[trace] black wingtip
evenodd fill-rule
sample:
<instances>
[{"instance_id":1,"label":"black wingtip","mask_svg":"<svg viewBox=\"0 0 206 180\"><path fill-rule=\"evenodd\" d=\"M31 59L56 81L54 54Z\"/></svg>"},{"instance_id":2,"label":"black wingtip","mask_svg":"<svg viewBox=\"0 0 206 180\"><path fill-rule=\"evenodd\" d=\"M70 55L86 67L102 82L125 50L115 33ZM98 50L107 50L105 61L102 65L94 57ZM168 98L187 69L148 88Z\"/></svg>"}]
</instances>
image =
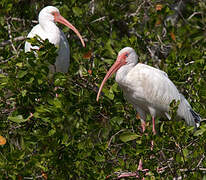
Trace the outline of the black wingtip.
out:
<instances>
[{"instance_id":1,"label":"black wingtip","mask_svg":"<svg viewBox=\"0 0 206 180\"><path fill-rule=\"evenodd\" d=\"M198 128L200 125L201 119L199 115L199 113L198 115L195 111L194 112L191 108L190 111L192 115L194 118L194 120Z\"/></svg>"}]
</instances>

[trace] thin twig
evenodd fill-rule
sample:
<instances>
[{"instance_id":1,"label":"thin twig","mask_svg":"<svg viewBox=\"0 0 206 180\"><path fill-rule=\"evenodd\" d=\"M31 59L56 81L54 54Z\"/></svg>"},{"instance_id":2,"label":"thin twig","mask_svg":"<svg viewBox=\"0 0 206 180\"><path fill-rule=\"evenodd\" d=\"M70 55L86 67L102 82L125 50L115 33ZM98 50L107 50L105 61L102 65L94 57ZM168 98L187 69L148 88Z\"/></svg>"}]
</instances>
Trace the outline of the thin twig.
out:
<instances>
[{"instance_id":1,"label":"thin twig","mask_svg":"<svg viewBox=\"0 0 206 180\"><path fill-rule=\"evenodd\" d=\"M131 172L126 172L122 173L117 177L118 179L126 177L134 177L139 178L139 175L137 173Z\"/></svg>"},{"instance_id":2,"label":"thin twig","mask_svg":"<svg viewBox=\"0 0 206 180\"><path fill-rule=\"evenodd\" d=\"M186 19L189 20L192 18L194 18L192 17L198 14L202 14L202 12L195 12Z\"/></svg>"},{"instance_id":3,"label":"thin twig","mask_svg":"<svg viewBox=\"0 0 206 180\"><path fill-rule=\"evenodd\" d=\"M136 11L135 12L130 14L126 14L125 17L132 17L137 16L137 15L142 7L145 3L145 1L143 1L138 7Z\"/></svg>"},{"instance_id":4,"label":"thin twig","mask_svg":"<svg viewBox=\"0 0 206 180\"><path fill-rule=\"evenodd\" d=\"M24 177L25 180L27 179L28 180L32 179L31 180L34 178L32 177Z\"/></svg>"},{"instance_id":5,"label":"thin twig","mask_svg":"<svg viewBox=\"0 0 206 180\"><path fill-rule=\"evenodd\" d=\"M7 25L8 29L8 32L11 43L11 46L16 53L17 55L17 51L13 43L13 39L11 30L11 26L9 22L9 18L7 19L6 20Z\"/></svg>"},{"instance_id":6,"label":"thin twig","mask_svg":"<svg viewBox=\"0 0 206 180\"><path fill-rule=\"evenodd\" d=\"M111 137L108 143L108 147L110 147L111 142L114 137L121 132L125 131L125 129L122 129L113 135Z\"/></svg>"},{"instance_id":7,"label":"thin twig","mask_svg":"<svg viewBox=\"0 0 206 180\"><path fill-rule=\"evenodd\" d=\"M91 23L95 23L96 22L105 20L106 16L102 16L104 17L101 17L91 22Z\"/></svg>"},{"instance_id":8,"label":"thin twig","mask_svg":"<svg viewBox=\"0 0 206 180\"><path fill-rule=\"evenodd\" d=\"M177 11L178 15L182 18L185 23L188 24L188 23L184 17L181 11L180 10L182 5L183 7L183 0L181 0L181 2L180 0L178 4Z\"/></svg>"},{"instance_id":9,"label":"thin twig","mask_svg":"<svg viewBox=\"0 0 206 180\"><path fill-rule=\"evenodd\" d=\"M18 36L20 37L17 37L12 40L12 39L4 41L0 43L0 47L7 46L5 45L12 44L12 42L25 40L27 38L23 36Z\"/></svg>"},{"instance_id":10,"label":"thin twig","mask_svg":"<svg viewBox=\"0 0 206 180\"><path fill-rule=\"evenodd\" d=\"M27 20L19 18L13 17L11 19L12 21L16 21L23 22L24 24L25 21L35 23L33 24L38 24L38 21L36 20Z\"/></svg>"},{"instance_id":11,"label":"thin twig","mask_svg":"<svg viewBox=\"0 0 206 180\"><path fill-rule=\"evenodd\" d=\"M154 53L152 51L149 47L149 46L146 47L150 53L151 57L153 58L154 57Z\"/></svg>"},{"instance_id":12,"label":"thin twig","mask_svg":"<svg viewBox=\"0 0 206 180\"><path fill-rule=\"evenodd\" d=\"M205 155L203 154L200 160L197 165L198 168L200 166L202 162L205 157Z\"/></svg>"},{"instance_id":13,"label":"thin twig","mask_svg":"<svg viewBox=\"0 0 206 180\"><path fill-rule=\"evenodd\" d=\"M94 0L92 0L90 1L91 9L91 13L94 14L95 4L94 5Z\"/></svg>"},{"instance_id":14,"label":"thin twig","mask_svg":"<svg viewBox=\"0 0 206 180\"><path fill-rule=\"evenodd\" d=\"M100 115L104 118L108 120L109 118L100 112Z\"/></svg>"},{"instance_id":15,"label":"thin twig","mask_svg":"<svg viewBox=\"0 0 206 180\"><path fill-rule=\"evenodd\" d=\"M180 172L196 172L197 170L202 171L206 171L206 168L198 168L188 169L184 168L186 169L180 169Z\"/></svg>"},{"instance_id":16,"label":"thin twig","mask_svg":"<svg viewBox=\"0 0 206 180\"><path fill-rule=\"evenodd\" d=\"M202 167L204 168L197 168L189 169L185 168L183 169L179 169L180 172L196 172L197 170L202 171L206 171L206 168ZM167 170L168 166L166 166L158 169L158 173L162 174L164 172Z\"/></svg>"},{"instance_id":17,"label":"thin twig","mask_svg":"<svg viewBox=\"0 0 206 180\"><path fill-rule=\"evenodd\" d=\"M115 175L117 175L117 179L119 179L127 177L132 177L139 178L140 177L139 174L140 171L144 173L146 177L148 174L148 170L139 170L136 172L126 172L122 171L114 172ZM109 175L105 178L107 179L113 175Z\"/></svg>"}]
</instances>

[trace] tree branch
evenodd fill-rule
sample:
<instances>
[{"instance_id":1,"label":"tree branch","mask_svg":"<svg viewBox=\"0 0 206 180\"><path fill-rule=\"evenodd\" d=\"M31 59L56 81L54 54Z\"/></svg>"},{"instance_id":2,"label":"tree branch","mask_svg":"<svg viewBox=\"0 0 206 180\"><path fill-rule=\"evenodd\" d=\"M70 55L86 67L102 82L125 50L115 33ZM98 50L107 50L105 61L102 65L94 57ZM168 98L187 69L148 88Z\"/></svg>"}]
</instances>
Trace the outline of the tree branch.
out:
<instances>
[{"instance_id":1,"label":"tree branch","mask_svg":"<svg viewBox=\"0 0 206 180\"><path fill-rule=\"evenodd\" d=\"M18 36L20 37L17 37L13 39L7 40L0 43L0 47L3 47L7 45L12 44L12 42L25 40L27 38L23 36Z\"/></svg>"},{"instance_id":2,"label":"tree branch","mask_svg":"<svg viewBox=\"0 0 206 180\"><path fill-rule=\"evenodd\" d=\"M13 43L13 39L11 30L11 26L9 22L9 18L6 19L6 20L8 31L9 36L11 44L11 46L16 53L17 53L17 51Z\"/></svg>"}]
</instances>

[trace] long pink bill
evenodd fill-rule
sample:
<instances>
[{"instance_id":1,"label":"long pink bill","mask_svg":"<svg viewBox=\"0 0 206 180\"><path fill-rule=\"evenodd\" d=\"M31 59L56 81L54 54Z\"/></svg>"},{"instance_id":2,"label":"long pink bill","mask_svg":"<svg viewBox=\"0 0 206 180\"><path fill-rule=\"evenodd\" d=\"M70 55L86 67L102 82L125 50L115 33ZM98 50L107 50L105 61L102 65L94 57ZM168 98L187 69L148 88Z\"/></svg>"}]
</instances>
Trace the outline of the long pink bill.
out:
<instances>
[{"instance_id":1,"label":"long pink bill","mask_svg":"<svg viewBox=\"0 0 206 180\"><path fill-rule=\"evenodd\" d=\"M77 29L69 22L62 16L61 15L56 13L54 16L55 17L55 21L63 24L74 31L80 39L83 46L84 48L85 46L85 44L82 37Z\"/></svg>"},{"instance_id":2,"label":"long pink bill","mask_svg":"<svg viewBox=\"0 0 206 180\"><path fill-rule=\"evenodd\" d=\"M97 102L99 99L100 94L104 85L109 78L114 73L120 68L122 64L120 59L119 57L109 70L103 80L99 89L96 100Z\"/></svg>"}]
</instances>

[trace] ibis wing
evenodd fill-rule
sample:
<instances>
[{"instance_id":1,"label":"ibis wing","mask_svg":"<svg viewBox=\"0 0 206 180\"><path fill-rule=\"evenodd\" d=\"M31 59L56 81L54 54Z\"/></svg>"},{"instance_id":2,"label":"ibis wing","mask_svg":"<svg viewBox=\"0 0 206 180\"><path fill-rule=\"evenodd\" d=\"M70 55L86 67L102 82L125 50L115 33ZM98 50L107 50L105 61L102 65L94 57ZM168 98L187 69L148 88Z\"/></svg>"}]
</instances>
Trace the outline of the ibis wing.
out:
<instances>
[{"instance_id":1,"label":"ibis wing","mask_svg":"<svg viewBox=\"0 0 206 180\"><path fill-rule=\"evenodd\" d=\"M56 71L58 72L62 72L67 73L68 71L70 57L70 53L69 46L67 39L63 32L60 29L60 39L59 50L57 59L55 64L56 66Z\"/></svg>"},{"instance_id":2,"label":"ibis wing","mask_svg":"<svg viewBox=\"0 0 206 180\"><path fill-rule=\"evenodd\" d=\"M125 78L126 83L127 81L127 86L126 91L131 94L130 95L130 101L134 101L132 103L137 105L143 109L148 112L148 107L150 107L160 112L165 112L169 110L169 105L173 99L179 100L180 99L180 95L176 87L168 77L166 73L162 71L147 65L141 64L137 64L127 75Z\"/></svg>"},{"instance_id":3,"label":"ibis wing","mask_svg":"<svg viewBox=\"0 0 206 180\"><path fill-rule=\"evenodd\" d=\"M44 33L40 25L39 24L35 26L34 26L28 35L27 38L32 38L36 36L37 35L43 39L43 40L47 38L45 36L44 38ZM25 43L25 48L24 46L25 52L31 51L31 49L39 49L39 47L37 46L31 46L31 42L30 44L27 40Z\"/></svg>"}]
</instances>

